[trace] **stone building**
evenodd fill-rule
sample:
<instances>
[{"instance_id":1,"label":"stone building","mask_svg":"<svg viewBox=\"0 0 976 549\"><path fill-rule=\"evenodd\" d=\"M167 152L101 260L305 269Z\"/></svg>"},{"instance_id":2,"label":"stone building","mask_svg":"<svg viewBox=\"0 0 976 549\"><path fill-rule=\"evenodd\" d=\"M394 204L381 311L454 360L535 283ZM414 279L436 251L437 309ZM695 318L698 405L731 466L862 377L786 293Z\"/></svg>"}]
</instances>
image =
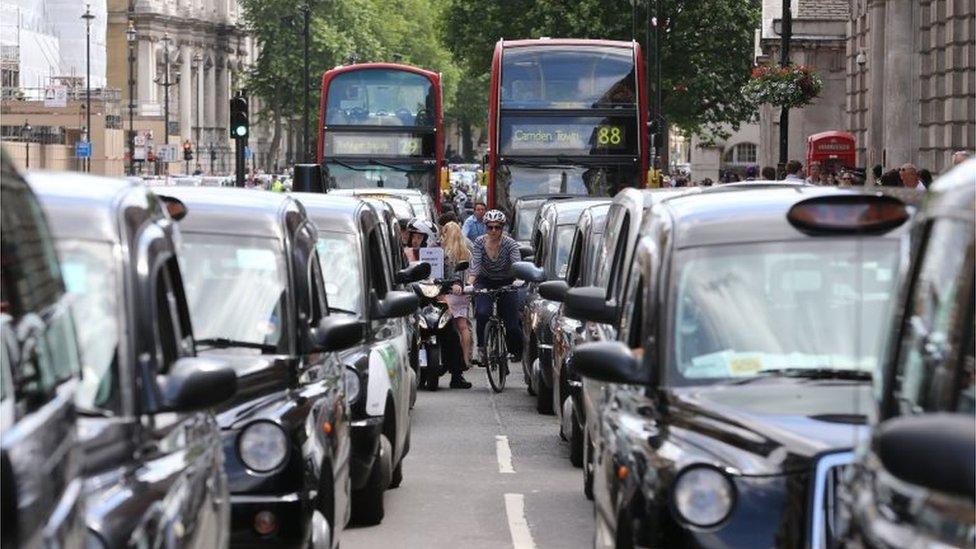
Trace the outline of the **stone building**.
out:
<instances>
[{"instance_id":1,"label":"stone building","mask_svg":"<svg viewBox=\"0 0 976 549\"><path fill-rule=\"evenodd\" d=\"M166 72L169 71L169 115L168 142L173 143L191 142L195 151L195 161L207 172L227 170L232 164L228 131L229 101L232 91L238 87L246 67L247 38L240 23L236 0L108 0L108 29L107 34L108 86L122 90L123 101L128 107L130 83L128 56L132 47L134 68L131 83L137 130L147 127L149 120L159 121L166 113ZM126 34L131 20L137 39L130 46ZM161 134L154 137L156 143L166 142Z\"/></svg>"},{"instance_id":2,"label":"stone building","mask_svg":"<svg viewBox=\"0 0 976 549\"><path fill-rule=\"evenodd\" d=\"M971 0L849 0L850 16L847 25L846 70L847 114L850 131L857 137L858 157L866 167L881 164L887 169L909 162L940 173L950 166L950 156L953 150L972 150L976 144L976 54L974 46L976 4Z\"/></svg>"}]
</instances>

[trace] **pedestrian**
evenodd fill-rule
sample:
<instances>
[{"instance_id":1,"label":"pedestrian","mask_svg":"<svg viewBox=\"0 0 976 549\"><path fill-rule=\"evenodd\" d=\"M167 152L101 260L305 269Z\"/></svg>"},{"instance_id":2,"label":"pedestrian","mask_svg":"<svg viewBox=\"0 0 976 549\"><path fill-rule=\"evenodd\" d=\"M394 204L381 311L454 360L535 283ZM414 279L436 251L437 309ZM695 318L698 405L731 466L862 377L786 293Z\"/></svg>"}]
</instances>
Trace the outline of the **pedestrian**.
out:
<instances>
[{"instance_id":1,"label":"pedestrian","mask_svg":"<svg viewBox=\"0 0 976 549\"><path fill-rule=\"evenodd\" d=\"M764 180L773 181L777 180L777 176L775 168L771 166L764 166L761 171L761 175Z\"/></svg>"},{"instance_id":2,"label":"pedestrian","mask_svg":"<svg viewBox=\"0 0 976 549\"><path fill-rule=\"evenodd\" d=\"M825 179L820 162L814 161L809 165L810 171L810 175L806 179L806 183L814 185L825 185Z\"/></svg>"},{"instance_id":3,"label":"pedestrian","mask_svg":"<svg viewBox=\"0 0 976 549\"><path fill-rule=\"evenodd\" d=\"M514 263L520 261L521 257L517 241L503 233L506 221L506 215L500 210L490 210L483 215L488 232L475 240L472 250L472 259L467 281L477 288L495 289L508 285L515 281L512 271ZM518 298L515 292L507 292L497 297L499 313L504 322L508 349L516 361L521 359L522 351L522 340L518 314ZM480 360L482 365L486 364L485 341L485 327L492 310L492 302L489 296L482 295L477 297L475 304L476 329Z\"/></svg>"},{"instance_id":4,"label":"pedestrian","mask_svg":"<svg viewBox=\"0 0 976 549\"><path fill-rule=\"evenodd\" d=\"M487 228L483 219L487 210L486 204L482 202L475 202L473 209L474 213L465 220L462 229L462 233L468 240L473 242L487 233Z\"/></svg>"},{"instance_id":5,"label":"pedestrian","mask_svg":"<svg viewBox=\"0 0 976 549\"><path fill-rule=\"evenodd\" d=\"M758 167L750 165L746 169L746 175L745 179L748 181L753 181L757 179L758 171Z\"/></svg>"},{"instance_id":6,"label":"pedestrian","mask_svg":"<svg viewBox=\"0 0 976 549\"><path fill-rule=\"evenodd\" d=\"M192 175L196 176L201 175L202 175L203 171L201 166L200 164L196 164L195 168Z\"/></svg>"},{"instance_id":7,"label":"pedestrian","mask_svg":"<svg viewBox=\"0 0 976 549\"><path fill-rule=\"evenodd\" d=\"M880 185L882 177L884 173L883 167L881 164L877 164L872 167L872 173L875 185Z\"/></svg>"},{"instance_id":8,"label":"pedestrian","mask_svg":"<svg viewBox=\"0 0 976 549\"><path fill-rule=\"evenodd\" d=\"M700 186L705 187L709 187L713 186L713 181L709 178L705 177L701 182Z\"/></svg>"},{"instance_id":9,"label":"pedestrian","mask_svg":"<svg viewBox=\"0 0 976 549\"><path fill-rule=\"evenodd\" d=\"M469 269L472 258L471 244L463 235L460 225L454 221L449 221L442 228L442 245L445 255L445 275L456 276L463 282L466 278L467 271L455 272L455 266L461 262L469 262ZM469 322L470 300L468 296L459 294L459 286L452 288L452 294L446 296L446 300L461 341L465 370L469 369L471 364L472 336Z\"/></svg>"},{"instance_id":10,"label":"pedestrian","mask_svg":"<svg viewBox=\"0 0 976 549\"><path fill-rule=\"evenodd\" d=\"M446 212L439 215L437 221L438 226L442 229L449 223L454 222L456 225L458 222L457 216L452 212Z\"/></svg>"},{"instance_id":11,"label":"pedestrian","mask_svg":"<svg viewBox=\"0 0 976 549\"><path fill-rule=\"evenodd\" d=\"M964 162L970 158L970 153L964 150L960 150L954 152L951 157L953 166L959 165Z\"/></svg>"},{"instance_id":12,"label":"pedestrian","mask_svg":"<svg viewBox=\"0 0 976 549\"><path fill-rule=\"evenodd\" d=\"M907 163L901 166L898 171L900 178L901 186L908 188L914 188L920 190L925 190L925 187L919 179L917 169L914 165Z\"/></svg>"},{"instance_id":13,"label":"pedestrian","mask_svg":"<svg viewBox=\"0 0 976 549\"><path fill-rule=\"evenodd\" d=\"M275 176L271 186L271 191L281 193L285 191L284 186L282 182L279 177Z\"/></svg>"},{"instance_id":14,"label":"pedestrian","mask_svg":"<svg viewBox=\"0 0 976 549\"><path fill-rule=\"evenodd\" d=\"M789 160L785 167L785 174L784 181L799 182L804 182L804 178L802 176L802 170L803 166L801 162L797 160Z\"/></svg>"},{"instance_id":15,"label":"pedestrian","mask_svg":"<svg viewBox=\"0 0 976 549\"><path fill-rule=\"evenodd\" d=\"M838 182L840 187L849 187L855 185L854 175L848 171L844 171L840 174Z\"/></svg>"},{"instance_id":16,"label":"pedestrian","mask_svg":"<svg viewBox=\"0 0 976 549\"><path fill-rule=\"evenodd\" d=\"M879 179L881 186L888 187L897 187L901 186L901 182L898 170L892 169L882 174Z\"/></svg>"},{"instance_id":17,"label":"pedestrian","mask_svg":"<svg viewBox=\"0 0 976 549\"><path fill-rule=\"evenodd\" d=\"M918 172L918 178L920 182L921 182L925 189L929 188L933 181L933 177L931 173L928 169L919 169Z\"/></svg>"}]
</instances>

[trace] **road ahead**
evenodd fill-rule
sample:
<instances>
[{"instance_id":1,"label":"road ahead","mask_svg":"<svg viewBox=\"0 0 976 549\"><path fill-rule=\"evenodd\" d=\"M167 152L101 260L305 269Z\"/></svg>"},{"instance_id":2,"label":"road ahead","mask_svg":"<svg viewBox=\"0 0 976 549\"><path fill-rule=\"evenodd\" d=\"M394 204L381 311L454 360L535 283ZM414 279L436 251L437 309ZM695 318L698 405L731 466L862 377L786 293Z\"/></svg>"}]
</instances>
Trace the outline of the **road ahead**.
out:
<instances>
[{"instance_id":1,"label":"road ahead","mask_svg":"<svg viewBox=\"0 0 976 549\"><path fill-rule=\"evenodd\" d=\"M457 548L472 549L508 547L573 549L592 546L593 508L582 492L580 469L573 468L568 459L568 445L559 439L554 417L538 415L521 379L521 366L513 363L506 390L498 396L490 391L482 368L473 368L466 377L475 384L471 390L442 389L436 393L420 392L413 414L412 448L404 463L404 480L400 488L385 493L386 517L380 526L348 529L341 540L343 548ZM506 460L507 448L512 455ZM441 385L447 386L447 375Z\"/></svg>"}]
</instances>

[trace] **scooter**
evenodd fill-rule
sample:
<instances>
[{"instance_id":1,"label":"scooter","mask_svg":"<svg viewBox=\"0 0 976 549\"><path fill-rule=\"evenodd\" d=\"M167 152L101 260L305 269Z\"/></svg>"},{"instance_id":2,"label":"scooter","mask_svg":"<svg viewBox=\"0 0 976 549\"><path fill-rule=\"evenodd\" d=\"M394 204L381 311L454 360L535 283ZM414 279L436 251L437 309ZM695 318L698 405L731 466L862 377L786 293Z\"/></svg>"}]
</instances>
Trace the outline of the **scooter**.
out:
<instances>
[{"instance_id":1,"label":"scooter","mask_svg":"<svg viewBox=\"0 0 976 549\"><path fill-rule=\"evenodd\" d=\"M419 387L435 392L439 387L439 378L447 371L460 371L463 367L464 361L460 338L447 303L437 299L451 292L451 286L463 283L457 279L452 278L413 283L413 289L420 299L421 306L418 310L417 321L421 340L418 354L419 372ZM467 268L466 263L461 263L456 270L461 271Z\"/></svg>"}]
</instances>

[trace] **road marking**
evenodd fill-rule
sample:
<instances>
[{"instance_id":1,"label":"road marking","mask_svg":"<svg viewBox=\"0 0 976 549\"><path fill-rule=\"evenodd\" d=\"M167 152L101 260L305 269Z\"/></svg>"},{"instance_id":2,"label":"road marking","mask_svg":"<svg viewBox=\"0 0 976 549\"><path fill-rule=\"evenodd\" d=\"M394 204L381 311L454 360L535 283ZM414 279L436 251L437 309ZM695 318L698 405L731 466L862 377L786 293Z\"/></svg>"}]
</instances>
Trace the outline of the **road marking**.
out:
<instances>
[{"instance_id":1,"label":"road marking","mask_svg":"<svg viewBox=\"0 0 976 549\"><path fill-rule=\"evenodd\" d=\"M523 494L507 493L505 495L506 512L514 549L535 549L536 546L532 538L530 530L524 512L524 498Z\"/></svg>"},{"instance_id":2,"label":"road marking","mask_svg":"<svg viewBox=\"0 0 976 549\"><path fill-rule=\"evenodd\" d=\"M496 453L499 470L500 473L514 474L515 472L512 463L512 453L509 445L507 436L503 435L496 435Z\"/></svg>"}]
</instances>

